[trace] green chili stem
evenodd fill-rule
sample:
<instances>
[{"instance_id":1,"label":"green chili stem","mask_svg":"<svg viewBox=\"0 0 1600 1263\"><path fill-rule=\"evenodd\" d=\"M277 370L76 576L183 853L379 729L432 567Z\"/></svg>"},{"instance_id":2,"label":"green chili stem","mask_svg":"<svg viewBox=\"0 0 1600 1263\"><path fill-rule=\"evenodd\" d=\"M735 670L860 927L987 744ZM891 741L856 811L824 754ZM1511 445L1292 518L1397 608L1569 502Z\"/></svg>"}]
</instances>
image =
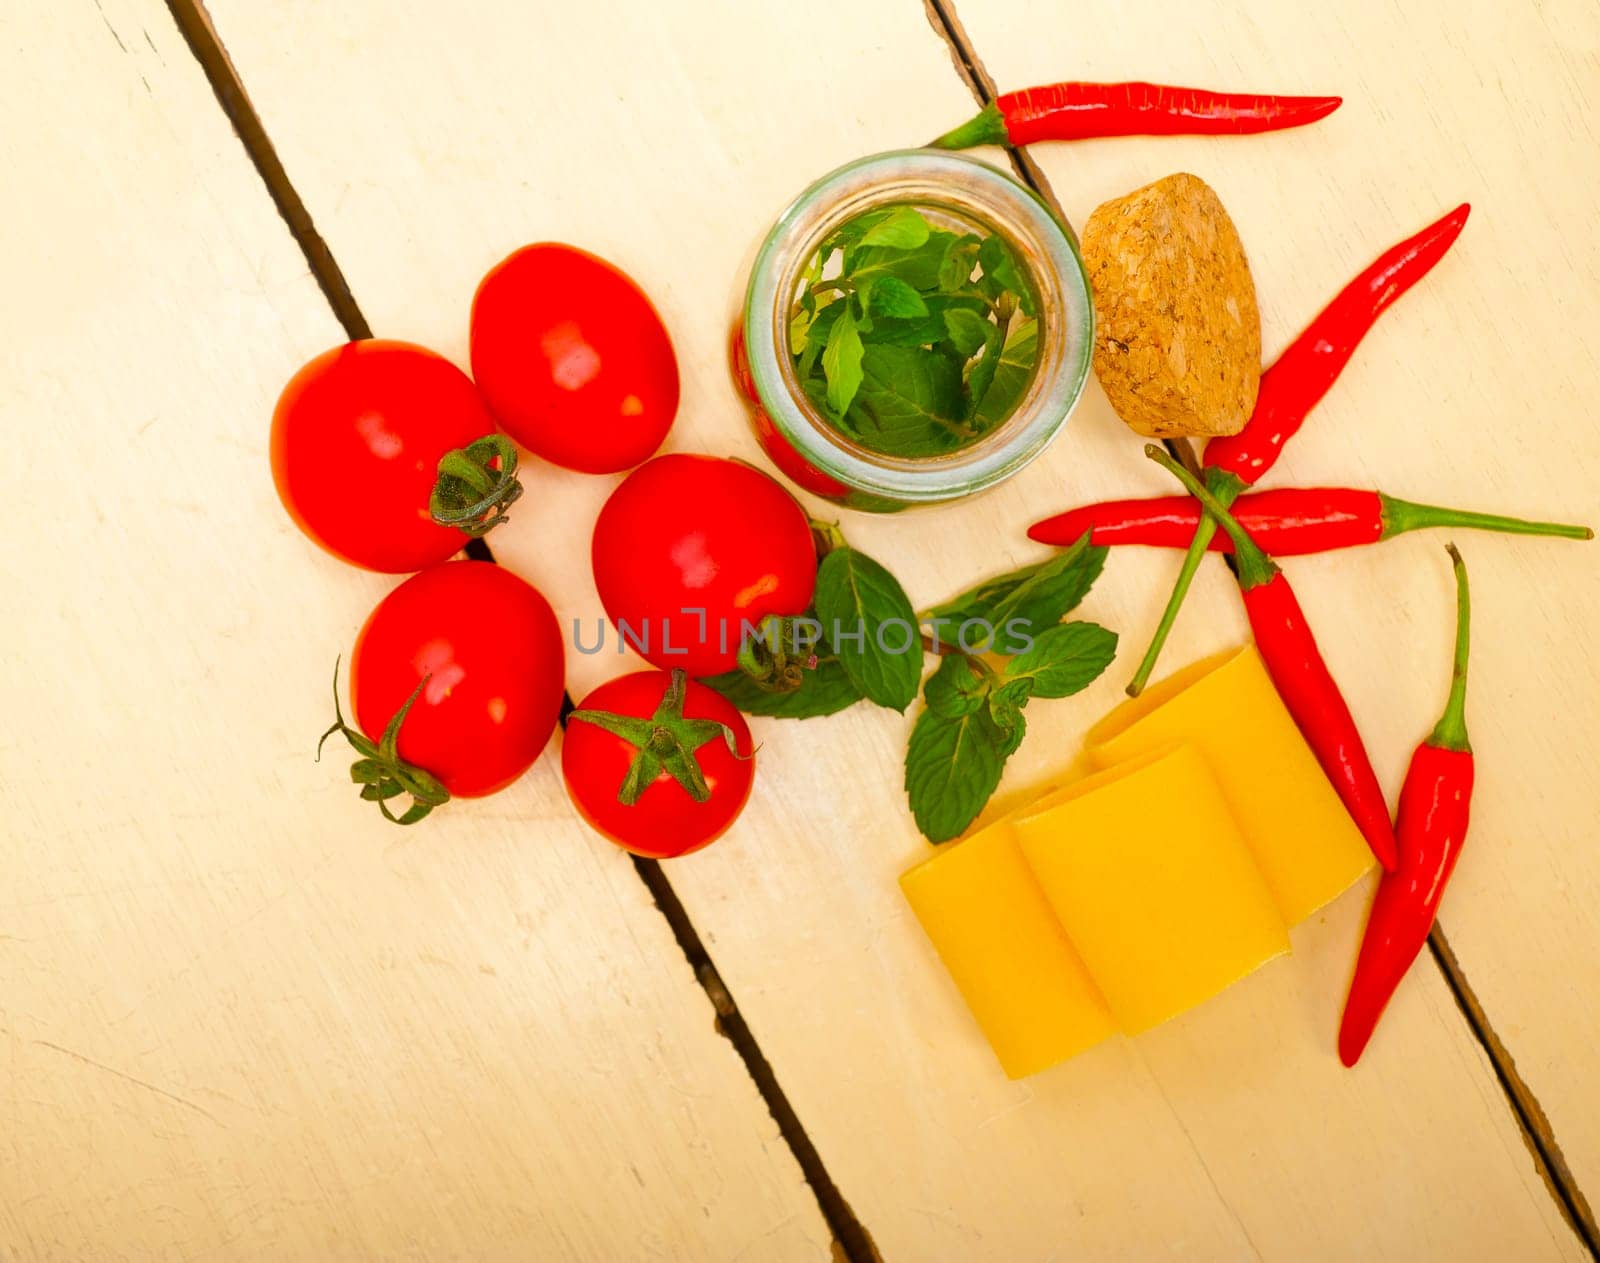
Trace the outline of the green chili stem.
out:
<instances>
[{"instance_id":1,"label":"green chili stem","mask_svg":"<svg viewBox=\"0 0 1600 1263\"><path fill-rule=\"evenodd\" d=\"M1008 145L1010 141L1004 120L998 107L991 101L977 116L930 142L930 147L950 149L962 149L982 145Z\"/></svg>"},{"instance_id":2,"label":"green chili stem","mask_svg":"<svg viewBox=\"0 0 1600 1263\"><path fill-rule=\"evenodd\" d=\"M1463 752L1471 752L1464 716L1470 642L1470 598L1467 573L1461 554L1453 543L1446 546L1452 561L1457 587L1457 626L1449 698L1444 712L1428 739L1428 744L1441 749Z\"/></svg>"},{"instance_id":3,"label":"green chili stem","mask_svg":"<svg viewBox=\"0 0 1600 1263\"><path fill-rule=\"evenodd\" d=\"M1241 590L1248 591L1269 581L1279 573L1279 568L1254 541L1228 510L1192 473L1185 469L1157 444L1147 444L1145 450L1147 457L1164 467L1177 478L1229 535L1233 543Z\"/></svg>"},{"instance_id":4,"label":"green chili stem","mask_svg":"<svg viewBox=\"0 0 1600 1263\"><path fill-rule=\"evenodd\" d=\"M1379 493L1382 522L1382 538L1387 539L1413 530L1437 527L1449 527L1484 530L1505 534L1548 536L1584 540L1593 539L1594 531L1585 525L1544 522L1410 502Z\"/></svg>"},{"instance_id":5,"label":"green chili stem","mask_svg":"<svg viewBox=\"0 0 1600 1263\"><path fill-rule=\"evenodd\" d=\"M1208 514L1203 514L1197 525L1179 574L1157 627L1134 676L1125 690L1131 696L1138 696L1146 685L1173 626L1178 612L1185 599L1217 528L1216 520ZM1230 471L1212 468L1206 471L1206 483L1219 502L1230 507L1244 488L1245 483Z\"/></svg>"}]
</instances>

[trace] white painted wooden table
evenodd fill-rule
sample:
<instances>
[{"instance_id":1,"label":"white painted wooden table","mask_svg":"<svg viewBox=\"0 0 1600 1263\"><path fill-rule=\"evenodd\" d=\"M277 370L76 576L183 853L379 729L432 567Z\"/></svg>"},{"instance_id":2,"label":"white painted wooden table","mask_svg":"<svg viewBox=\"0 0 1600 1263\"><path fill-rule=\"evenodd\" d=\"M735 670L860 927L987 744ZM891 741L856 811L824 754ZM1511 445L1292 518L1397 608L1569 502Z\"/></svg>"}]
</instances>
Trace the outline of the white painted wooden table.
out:
<instances>
[{"instance_id":1,"label":"white painted wooden table","mask_svg":"<svg viewBox=\"0 0 1600 1263\"><path fill-rule=\"evenodd\" d=\"M856 154L922 141L975 110L977 90L1073 76L1343 92L1345 108L1312 130L1240 141L1129 140L1040 149L1034 171L1077 223L1100 201L1178 168L1204 175L1230 205L1251 255L1273 353L1368 257L1464 198L1475 213L1452 257L1384 322L1283 460L1279 481L1375 485L1404 496L1554 517L1600 517L1592 414L1600 320L1599 10L1585 0L1301 4L864 0L213 2L210 37L179 0L19 0L1 12L0 452L12 528L1 606L0 1257L7 1259L810 1259L966 1260L1131 1259L1580 1259L1595 1252L1592 1191L1600 1187L1600 680L1592 647L1600 603L1600 550L1465 537L1477 599L1471 723L1481 769L1473 835L1442 916L1448 952L1419 962L1358 1071L1338 1067L1332 1038L1366 897L1355 891L1295 934L1295 953L1187 1017L1019 1084L1004 1081L900 898L893 878L922 852L898 788L906 720L867 707L801 726L766 723L757 796L728 839L663 871L687 918L676 937L631 863L573 820L549 756L512 790L397 835L308 753L325 720L327 666L389 583L320 556L280 513L266 470L267 415L287 374L358 321L465 360L466 309L480 273L522 241L567 238L620 262L657 298L679 348L686 390L671 448L755 455L721 359L740 264L771 215L809 178ZM1294 577L1391 790L1439 706L1451 608L1439 538L1295 562ZM1092 387L1069 432L1036 466L994 494L940 513L849 523L853 537L894 562L919 603L1034 555L1020 527L1047 506L1166 488ZM548 591L564 618L598 612L582 538L613 481L537 468L495 555ZM1118 554L1092 598L1094 616L1142 644L1176 567L1169 554ZM1006 783L1020 786L1063 762L1121 685L1118 667L1086 697L1039 707ZM1223 568L1205 567L1168 664L1238 641L1245 627ZM243 145L209 84L222 46L247 96ZM307 263L308 220L348 284L338 317ZM573 657L574 694L618 671L616 662Z\"/></svg>"}]
</instances>

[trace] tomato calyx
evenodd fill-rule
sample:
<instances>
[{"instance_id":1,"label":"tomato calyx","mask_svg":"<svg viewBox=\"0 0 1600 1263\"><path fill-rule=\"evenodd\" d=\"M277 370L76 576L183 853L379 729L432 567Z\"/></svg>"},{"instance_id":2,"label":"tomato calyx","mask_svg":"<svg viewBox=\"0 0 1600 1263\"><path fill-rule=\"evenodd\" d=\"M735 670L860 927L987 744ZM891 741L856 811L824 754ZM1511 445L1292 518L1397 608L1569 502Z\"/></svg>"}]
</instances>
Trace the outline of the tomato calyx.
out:
<instances>
[{"instance_id":1,"label":"tomato calyx","mask_svg":"<svg viewBox=\"0 0 1600 1263\"><path fill-rule=\"evenodd\" d=\"M665 769L697 804L707 802L712 794L694 752L720 735L736 757L747 757L738 752L736 735L730 727L715 720L686 718L683 713L688 674L682 668L671 671L669 683L654 713L648 719L583 708L570 713L568 722L588 722L632 744L638 751L616 795L620 804L634 806L645 791Z\"/></svg>"},{"instance_id":2,"label":"tomato calyx","mask_svg":"<svg viewBox=\"0 0 1600 1263\"><path fill-rule=\"evenodd\" d=\"M762 620L757 636L745 638L739 649L737 667L763 690L776 693L792 692L803 683L805 670L815 669L820 659L809 641L801 638L801 629L814 630L815 621L805 617L769 615Z\"/></svg>"},{"instance_id":3,"label":"tomato calyx","mask_svg":"<svg viewBox=\"0 0 1600 1263\"><path fill-rule=\"evenodd\" d=\"M341 733L360 756L351 764L351 781L362 786L360 796L365 801L376 802L384 818L398 825L411 825L423 819L435 808L449 801L451 795L436 778L424 770L404 762L398 756L397 743L400 727L431 676L425 676L390 720L377 744L345 723L340 707L338 693L339 659L335 659L334 684L335 721L319 738L316 757L319 762L325 741L335 733ZM389 809L388 801L403 792L411 796L412 804L398 817Z\"/></svg>"},{"instance_id":4,"label":"tomato calyx","mask_svg":"<svg viewBox=\"0 0 1600 1263\"><path fill-rule=\"evenodd\" d=\"M816 549L819 563L830 552L837 548L846 547L846 541L838 521L830 522L808 517L808 522Z\"/></svg>"},{"instance_id":5,"label":"tomato calyx","mask_svg":"<svg viewBox=\"0 0 1600 1263\"><path fill-rule=\"evenodd\" d=\"M809 611L804 616L767 615L762 621L756 636L746 638L738 649L737 668L765 691L776 693L792 692L803 684L805 671L816 669L819 661L812 636L802 637L801 629L813 634L817 626ZM847 546L839 524L808 517L808 524L819 563L833 549Z\"/></svg>"},{"instance_id":6,"label":"tomato calyx","mask_svg":"<svg viewBox=\"0 0 1600 1263\"><path fill-rule=\"evenodd\" d=\"M524 491L516 475L518 456L515 446L504 436L495 434L474 441L466 447L447 452L437 465L438 477L429 499L429 514L437 524L459 529L471 537L478 538L509 518L506 511Z\"/></svg>"}]
</instances>

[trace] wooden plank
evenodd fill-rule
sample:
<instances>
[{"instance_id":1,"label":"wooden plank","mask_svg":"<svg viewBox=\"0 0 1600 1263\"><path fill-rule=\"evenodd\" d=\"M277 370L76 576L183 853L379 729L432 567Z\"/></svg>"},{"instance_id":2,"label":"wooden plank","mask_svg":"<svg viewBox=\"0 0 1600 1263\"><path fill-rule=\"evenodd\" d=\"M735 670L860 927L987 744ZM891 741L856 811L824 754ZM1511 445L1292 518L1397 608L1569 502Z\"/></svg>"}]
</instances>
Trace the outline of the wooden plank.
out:
<instances>
[{"instance_id":1,"label":"wooden plank","mask_svg":"<svg viewBox=\"0 0 1600 1263\"><path fill-rule=\"evenodd\" d=\"M282 380L341 333L166 10L154 0L103 0L8 11L0 63L1 154L11 185L0 265L0 414L13 537L1 608L0 781L7 787L6 870L0 900L0 1253L9 1259L822 1258L830 1238L809 1190L673 939L624 856L586 837L570 817L550 761L507 795L424 834L398 834L354 798L339 761L312 764L333 659L391 580L358 574L318 554L280 512L266 468L267 416Z\"/></svg>"},{"instance_id":2,"label":"wooden plank","mask_svg":"<svg viewBox=\"0 0 1600 1263\"><path fill-rule=\"evenodd\" d=\"M1362 911L1354 896L1296 935L1298 953L1213 1005L1136 1043L1117 1043L1023 1085L1003 1081L899 897L894 876L922 853L898 790L906 721L865 710L802 725L765 724L758 794L734 835L667 870L836 1181L887 1257L1305 1257L1332 1240L1366 1256L1577 1257L1580 1250L1537 1177L1490 1070L1436 977L1408 990L1367 1073L1342 1072L1331 1039ZM918 6L825 1L805 6L597 4L551 12L510 4L471 5L467 21L427 5L270 8L231 0L213 6L217 24L296 181L377 328L464 353L466 311L477 276L505 250L530 238L573 239L628 266L658 301L679 344L686 396L673 447L754 454L721 360L730 310L747 252L777 209L812 175L859 153L920 140L972 111L972 101ZM1117 487L1163 489L1163 476L1142 466L1096 396L1052 455L995 494L936 513L846 522L853 539L894 563L919 603L1031 556L1019 526L1042 507ZM533 472L527 505L495 540L499 555L537 562L568 617L598 614L583 543L588 522L613 482L546 470ZM1116 698L1122 680L1109 677L1080 702L1038 706L1008 784L1021 785L1068 761L1085 726ZM1092 598L1092 614L1115 628L1145 628L1161 605L1172 559L1132 553L1120 559ZM1222 573L1206 575L1176 655L1193 656L1241 638L1244 625ZM571 667L575 693L618 671L618 663L584 658ZM1066 38L1070 20L1039 17Z\"/></svg>"},{"instance_id":3,"label":"wooden plank","mask_svg":"<svg viewBox=\"0 0 1600 1263\"><path fill-rule=\"evenodd\" d=\"M1600 9L1552 2L1518 14L1489 2L1395 7L1372 0L1317 9L1207 2L1175 7L1097 4L1075 8L1069 32L1048 0L960 0L957 8L979 57L1002 89L1050 79L1127 77L1345 95L1343 109L1312 130L1222 143L1188 139L1040 146L1031 151L1072 214L1169 170L1194 170L1215 184L1237 218L1256 272L1269 354L1284 344L1342 282L1382 247L1464 199L1475 209L1452 256L1388 317L1286 455L1272 482L1376 486L1410 499L1593 523L1599 515L1591 394L1600 366L1591 331L1600 326L1600 240L1586 227L1600 193L1594 113L1600 102ZM1440 919L1462 970L1591 1207L1600 1186L1600 1097L1594 1072L1600 1013L1579 999L1600 990L1600 854L1593 844L1600 789L1600 677L1590 632L1600 614L1600 548L1455 533L1473 575L1475 609L1470 726L1480 768L1472 835ZM1381 548L1295 562L1292 571L1392 794L1442 703L1453 609L1440 532L1405 537Z\"/></svg>"}]
</instances>

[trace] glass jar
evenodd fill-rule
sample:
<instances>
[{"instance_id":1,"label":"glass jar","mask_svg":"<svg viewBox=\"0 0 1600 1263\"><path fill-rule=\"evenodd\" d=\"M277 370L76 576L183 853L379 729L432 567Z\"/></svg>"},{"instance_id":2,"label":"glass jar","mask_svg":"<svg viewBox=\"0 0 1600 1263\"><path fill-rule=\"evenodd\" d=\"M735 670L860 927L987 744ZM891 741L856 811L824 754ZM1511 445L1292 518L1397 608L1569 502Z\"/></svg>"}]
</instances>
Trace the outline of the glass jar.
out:
<instances>
[{"instance_id":1,"label":"glass jar","mask_svg":"<svg viewBox=\"0 0 1600 1263\"><path fill-rule=\"evenodd\" d=\"M1016 472L1039 454L1059 430L1080 397L1089 369L1093 336L1092 304L1083 264L1069 231L1033 192L1001 170L963 155L923 149L882 153L849 163L813 183L781 214L758 249L729 346L735 384L747 403L757 438L778 468L801 488L847 507L883 512L955 499L987 488ZM826 238L846 221L885 205L912 205L938 227L1001 237L1029 279L1038 301L1038 352L1033 376L1009 416L963 448L930 456L889 456L865 447L823 415L802 392L788 344L789 321L805 268Z\"/></svg>"}]
</instances>

